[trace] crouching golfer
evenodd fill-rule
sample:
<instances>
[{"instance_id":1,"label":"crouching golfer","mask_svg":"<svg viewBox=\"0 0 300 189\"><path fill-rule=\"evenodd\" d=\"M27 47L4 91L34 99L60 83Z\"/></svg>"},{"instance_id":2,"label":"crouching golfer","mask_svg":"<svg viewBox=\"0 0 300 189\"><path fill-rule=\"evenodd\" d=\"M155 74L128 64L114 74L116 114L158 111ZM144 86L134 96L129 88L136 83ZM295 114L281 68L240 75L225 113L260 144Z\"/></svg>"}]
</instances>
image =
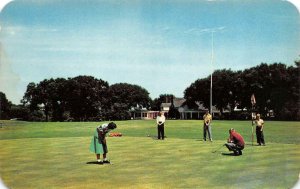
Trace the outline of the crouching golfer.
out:
<instances>
[{"instance_id":1,"label":"crouching golfer","mask_svg":"<svg viewBox=\"0 0 300 189\"><path fill-rule=\"evenodd\" d=\"M229 142L224 145L230 150L228 151L233 151L234 153L234 155L242 155L242 151L244 148L245 143L243 137L237 132L232 128L229 130L230 137L229 135L228 141Z\"/></svg>"},{"instance_id":2,"label":"crouching golfer","mask_svg":"<svg viewBox=\"0 0 300 189\"><path fill-rule=\"evenodd\" d=\"M105 138L107 133L116 128L117 128L116 124L112 122L108 123L107 125L107 123L103 124L102 125L97 127L94 133L94 135L91 141L90 146L90 151L96 154L97 162L100 163L110 163L106 156L106 155L108 152L106 140L106 138ZM100 158L100 154L103 154L103 162Z\"/></svg>"}]
</instances>

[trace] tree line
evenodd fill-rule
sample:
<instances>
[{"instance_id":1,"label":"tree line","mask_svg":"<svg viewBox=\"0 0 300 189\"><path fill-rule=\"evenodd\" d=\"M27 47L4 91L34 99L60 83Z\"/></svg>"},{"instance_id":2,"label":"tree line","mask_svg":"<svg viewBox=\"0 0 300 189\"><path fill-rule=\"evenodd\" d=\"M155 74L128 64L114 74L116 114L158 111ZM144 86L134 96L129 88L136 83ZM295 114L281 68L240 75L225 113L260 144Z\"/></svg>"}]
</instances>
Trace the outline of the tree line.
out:
<instances>
[{"instance_id":1,"label":"tree line","mask_svg":"<svg viewBox=\"0 0 300 189\"><path fill-rule=\"evenodd\" d=\"M80 76L72 78L67 78L45 79L38 83L31 82L27 86L26 91L19 105L12 104L6 97L4 93L0 92L0 119L19 118L32 121L88 121L111 120L126 120L131 118L130 111L145 108L149 110L160 110L160 106L162 102L168 102L173 105L172 100L175 96L171 94L161 95L153 100L149 96L149 92L141 86L124 83L120 83L109 85L107 81L90 76ZM252 111L252 105L250 101L250 96L255 93L256 101L255 111L259 112L266 116L271 110L275 113L275 118L283 120L300 120L300 114L299 109L300 105L299 78L299 69L300 61L296 61L294 66L287 66L281 63L267 64L263 63L257 66L241 71L233 71L229 69L217 70L213 72L213 105L217 107L221 112L221 114L225 114L225 110L232 113L235 107L248 111ZM184 96L187 105L191 108L197 108L196 103L203 103L204 107L209 108L210 96L210 76L197 80L185 89ZM169 116L176 118L176 110L171 107L171 111Z\"/></svg>"},{"instance_id":2,"label":"tree line","mask_svg":"<svg viewBox=\"0 0 300 189\"><path fill-rule=\"evenodd\" d=\"M238 107L243 110L252 111L252 107L256 113L258 112L266 116L272 111L276 119L287 120L300 120L300 113L299 109L300 105L300 79L299 75L300 71L299 67L300 61L296 61L294 66L287 67L285 64L275 63L270 65L263 63L255 67L250 68L243 71L233 71L229 69L217 70L213 73L213 77L212 104L216 106L220 111L229 110L229 112L233 112L234 108ZM197 80L190 85L184 92L184 96L190 107L196 102L202 102L205 107L209 107L210 99L210 75L209 77ZM253 108L252 106L250 98L253 93L256 99L256 104Z\"/></svg>"}]
</instances>

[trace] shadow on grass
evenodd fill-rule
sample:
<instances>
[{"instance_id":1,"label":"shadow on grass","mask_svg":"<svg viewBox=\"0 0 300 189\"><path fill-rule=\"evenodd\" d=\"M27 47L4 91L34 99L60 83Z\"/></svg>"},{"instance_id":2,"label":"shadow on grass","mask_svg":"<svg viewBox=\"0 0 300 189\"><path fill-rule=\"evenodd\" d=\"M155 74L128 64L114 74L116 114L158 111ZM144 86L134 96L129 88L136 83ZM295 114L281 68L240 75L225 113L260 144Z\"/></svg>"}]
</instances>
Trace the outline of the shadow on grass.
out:
<instances>
[{"instance_id":1,"label":"shadow on grass","mask_svg":"<svg viewBox=\"0 0 300 189\"><path fill-rule=\"evenodd\" d=\"M101 162L95 161L91 161L86 163L87 164L93 164L102 165L106 164L109 165L113 165L113 163L109 162Z\"/></svg>"},{"instance_id":2,"label":"shadow on grass","mask_svg":"<svg viewBox=\"0 0 300 189\"><path fill-rule=\"evenodd\" d=\"M97 164L101 165L104 164L97 161L91 161L86 163L87 164Z\"/></svg>"},{"instance_id":3,"label":"shadow on grass","mask_svg":"<svg viewBox=\"0 0 300 189\"><path fill-rule=\"evenodd\" d=\"M205 142L203 139L195 139L195 141L198 141Z\"/></svg>"},{"instance_id":4,"label":"shadow on grass","mask_svg":"<svg viewBox=\"0 0 300 189\"><path fill-rule=\"evenodd\" d=\"M222 155L227 156L239 156L234 154L234 153L221 153Z\"/></svg>"},{"instance_id":5,"label":"shadow on grass","mask_svg":"<svg viewBox=\"0 0 300 189\"><path fill-rule=\"evenodd\" d=\"M159 137L157 136L151 135L147 135L147 137L152 138L154 140L162 140L157 138ZM167 138L167 136L164 136L164 138Z\"/></svg>"}]
</instances>

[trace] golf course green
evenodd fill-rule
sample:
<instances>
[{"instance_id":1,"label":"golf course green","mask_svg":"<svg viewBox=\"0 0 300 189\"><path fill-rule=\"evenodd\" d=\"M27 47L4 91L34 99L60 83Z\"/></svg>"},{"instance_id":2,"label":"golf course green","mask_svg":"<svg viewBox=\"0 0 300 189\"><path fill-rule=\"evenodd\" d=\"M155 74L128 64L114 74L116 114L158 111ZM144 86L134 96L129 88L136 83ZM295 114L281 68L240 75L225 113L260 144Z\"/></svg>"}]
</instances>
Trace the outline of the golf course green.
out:
<instances>
[{"instance_id":1,"label":"golf course green","mask_svg":"<svg viewBox=\"0 0 300 189\"><path fill-rule=\"evenodd\" d=\"M146 121L142 120L116 121L118 128L112 132L121 132L123 137L107 137L108 151L108 157L113 164L107 164L101 165L92 163L96 160L95 154L89 152L89 147L95 128L105 122L38 122L6 121L2 120L0 130L0 173L2 182L9 188L17 189L36 188L99 188L103 189L112 188L185 188L222 189L226 188L239 189L249 189L264 188L277 189L292 188L297 181L300 169L300 122L265 121L265 133L266 146L256 146L254 133L254 145L252 145L252 126L251 121L213 121L212 126L213 142L206 142L202 140L202 120L167 120L165 126L166 140L155 140L157 130L155 120ZM245 139L246 145L242 156L232 156L228 150L223 145L228 137L228 131L233 126Z\"/></svg>"}]
</instances>

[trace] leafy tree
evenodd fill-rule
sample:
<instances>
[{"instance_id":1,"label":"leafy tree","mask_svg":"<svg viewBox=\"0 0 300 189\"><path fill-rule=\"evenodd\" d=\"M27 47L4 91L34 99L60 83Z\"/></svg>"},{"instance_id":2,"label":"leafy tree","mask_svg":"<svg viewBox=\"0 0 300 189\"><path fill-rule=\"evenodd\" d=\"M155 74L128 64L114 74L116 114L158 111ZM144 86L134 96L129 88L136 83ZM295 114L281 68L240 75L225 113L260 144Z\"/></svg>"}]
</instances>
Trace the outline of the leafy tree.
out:
<instances>
[{"instance_id":1,"label":"leafy tree","mask_svg":"<svg viewBox=\"0 0 300 189\"><path fill-rule=\"evenodd\" d=\"M23 120L29 120L30 112L29 108L23 105L13 105L11 106L10 117L13 118L21 118Z\"/></svg>"},{"instance_id":2,"label":"leafy tree","mask_svg":"<svg viewBox=\"0 0 300 189\"><path fill-rule=\"evenodd\" d=\"M249 100L251 93L255 93L257 103L256 108L259 112L266 115L268 111L272 109L276 112L281 112L284 105L288 98L289 78L290 77L288 73L286 65L280 63L276 63L269 65L263 63L263 64L257 66L243 72L244 74L244 79L248 85L243 89L244 93L243 97L243 101L246 106L249 110L251 105Z\"/></svg>"},{"instance_id":3,"label":"leafy tree","mask_svg":"<svg viewBox=\"0 0 300 189\"><path fill-rule=\"evenodd\" d=\"M186 104L191 108L196 106L195 102L202 102L204 106L204 107L209 108L210 104L210 77L206 77L208 78L199 79L197 80L193 83L187 88L185 89L184 93L184 97L186 100Z\"/></svg>"},{"instance_id":4,"label":"leafy tree","mask_svg":"<svg viewBox=\"0 0 300 189\"><path fill-rule=\"evenodd\" d=\"M213 73L213 103L221 112L222 114L223 110L223 109L227 109L229 105L232 111L235 106L235 96L237 96L237 91L234 87L234 82L236 78L236 73L230 70L222 69L224 70L218 70Z\"/></svg>"},{"instance_id":5,"label":"leafy tree","mask_svg":"<svg viewBox=\"0 0 300 189\"><path fill-rule=\"evenodd\" d=\"M268 114L269 110L274 110L278 118L283 119L299 119L299 112L298 108L300 103L299 101L300 97L299 92L299 62L296 61L296 67L291 66L287 68L286 64L278 63L270 64L270 65L263 63L257 66L241 71L234 72L230 70L218 70L213 73L213 105L216 105L218 109L223 110L227 105L231 106L231 112L237 104L242 109L246 107L249 111L252 107L250 99L251 95L255 93L256 101L256 111L266 115ZM210 77L202 79L198 79L187 88L184 93L188 105L192 106L194 102L203 102L204 106L208 108L209 107Z\"/></svg>"},{"instance_id":6,"label":"leafy tree","mask_svg":"<svg viewBox=\"0 0 300 189\"><path fill-rule=\"evenodd\" d=\"M68 96L66 100L66 103L72 117L76 120L82 121L96 118L101 119L102 113L107 108L108 100L107 101L108 95L108 90L109 86L107 82L100 79L97 79L91 76L80 76L73 78L69 78L66 88Z\"/></svg>"},{"instance_id":7,"label":"leafy tree","mask_svg":"<svg viewBox=\"0 0 300 189\"><path fill-rule=\"evenodd\" d=\"M49 116L52 116L52 119L62 121L62 116L64 108L65 103L64 94L66 94L64 85L66 80L62 78L52 79L46 79L42 81L36 85L35 83L30 83L27 87L27 89L23 98L23 103L25 104L29 104L31 112L38 110L42 108L44 112L46 121L50 120L49 119Z\"/></svg>"},{"instance_id":8,"label":"leafy tree","mask_svg":"<svg viewBox=\"0 0 300 189\"><path fill-rule=\"evenodd\" d=\"M94 77L88 76L77 76L79 77L64 79L65 78L50 79L46 79L37 84L31 83L27 86L27 90L23 98L23 104L29 104L31 112L37 111L41 109L44 111L46 121L48 121L49 117L54 121L63 121L65 118L66 112L70 112L71 117L72 117L76 120L88 120L95 117L99 116L99 112L103 109L107 97L108 83L102 80L95 79Z\"/></svg>"},{"instance_id":9,"label":"leafy tree","mask_svg":"<svg viewBox=\"0 0 300 189\"><path fill-rule=\"evenodd\" d=\"M29 105L30 111L33 111L38 109L38 105L39 103L37 99L38 99L38 95L37 86L34 82L32 82L27 85L27 88L22 100L20 101L25 105Z\"/></svg>"},{"instance_id":10,"label":"leafy tree","mask_svg":"<svg viewBox=\"0 0 300 189\"><path fill-rule=\"evenodd\" d=\"M287 71L289 76L288 87L286 88L287 96L288 96L283 106L284 110L279 112L279 115L281 119L292 120L300 120L300 108L299 110L300 104L300 60L294 62L296 67L288 67Z\"/></svg>"},{"instance_id":11,"label":"leafy tree","mask_svg":"<svg viewBox=\"0 0 300 189\"><path fill-rule=\"evenodd\" d=\"M1 92L0 93L0 120L3 119L9 119L10 115L11 108L12 104L6 97L5 93Z\"/></svg>"},{"instance_id":12,"label":"leafy tree","mask_svg":"<svg viewBox=\"0 0 300 189\"><path fill-rule=\"evenodd\" d=\"M109 91L111 108L111 112L112 116L116 119L128 119L130 114L129 115L129 110L133 108L139 109L144 108L149 108L150 106L151 99L149 96L149 92L145 89L137 85L134 85L126 83L119 83L112 85L109 87Z\"/></svg>"}]
</instances>

